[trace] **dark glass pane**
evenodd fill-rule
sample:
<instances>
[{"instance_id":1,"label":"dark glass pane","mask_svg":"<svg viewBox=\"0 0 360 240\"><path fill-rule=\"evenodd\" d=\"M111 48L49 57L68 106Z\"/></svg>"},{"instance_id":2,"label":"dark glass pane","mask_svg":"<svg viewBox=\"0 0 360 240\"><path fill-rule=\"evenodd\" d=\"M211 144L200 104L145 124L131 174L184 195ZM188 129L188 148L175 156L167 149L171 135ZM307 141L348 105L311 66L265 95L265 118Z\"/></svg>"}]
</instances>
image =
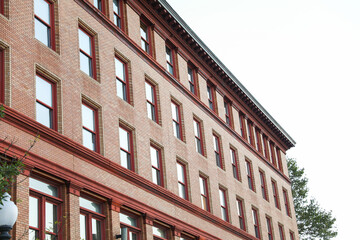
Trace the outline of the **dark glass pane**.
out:
<instances>
[{"instance_id":1,"label":"dark glass pane","mask_svg":"<svg viewBox=\"0 0 360 240\"><path fill-rule=\"evenodd\" d=\"M92 220L92 240L101 240L101 222L99 220L93 219Z\"/></svg>"}]
</instances>

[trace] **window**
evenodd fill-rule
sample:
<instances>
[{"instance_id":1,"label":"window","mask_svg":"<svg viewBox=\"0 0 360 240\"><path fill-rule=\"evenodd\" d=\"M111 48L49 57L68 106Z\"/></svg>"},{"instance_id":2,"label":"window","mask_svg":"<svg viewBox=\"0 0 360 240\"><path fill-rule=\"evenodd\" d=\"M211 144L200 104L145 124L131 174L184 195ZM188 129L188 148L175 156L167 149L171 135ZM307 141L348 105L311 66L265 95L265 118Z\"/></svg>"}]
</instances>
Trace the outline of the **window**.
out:
<instances>
[{"instance_id":1,"label":"window","mask_svg":"<svg viewBox=\"0 0 360 240\"><path fill-rule=\"evenodd\" d=\"M214 111L215 111L216 107L215 109L215 93L214 86L210 83L208 83L207 86L208 103L209 108Z\"/></svg>"},{"instance_id":2,"label":"window","mask_svg":"<svg viewBox=\"0 0 360 240\"><path fill-rule=\"evenodd\" d=\"M273 236L272 225L272 221L270 217L266 216L267 229L268 235L267 233L268 237L268 240L273 240Z\"/></svg>"},{"instance_id":3,"label":"window","mask_svg":"<svg viewBox=\"0 0 360 240\"><path fill-rule=\"evenodd\" d=\"M283 171L282 161L281 154L281 150L278 148L276 148L276 152L278 164L278 168L282 173Z\"/></svg>"},{"instance_id":4,"label":"window","mask_svg":"<svg viewBox=\"0 0 360 240\"><path fill-rule=\"evenodd\" d=\"M290 240L295 240L294 232L290 231Z\"/></svg>"},{"instance_id":5,"label":"window","mask_svg":"<svg viewBox=\"0 0 360 240\"><path fill-rule=\"evenodd\" d=\"M268 159L269 159L268 146L268 141L266 136L264 135L262 135L262 142L263 144L262 148L263 152L263 156Z\"/></svg>"},{"instance_id":6,"label":"window","mask_svg":"<svg viewBox=\"0 0 360 240\"><path fill-rule=\"evenodd\" d=\"M141 21L140 24L141 43L141 48L147 53L151 55L152 54L151 49L151 41L150 30L150 26L143 21Z\"/></svg>"},{"instance_id":7,"label":"window","mask_svg":"<svg viewBox=\"0 0 360 240\"><path fill-rule=\"evenodd\" d=\"M83 28L79 27L78 33L79 35L79 41L80 61L80 69L85 73L91 77L96 78L95 56L94 37L84 30Z\"/></svg>"},{"instance_id":8,"label":"window","mask_svg":"<svg viewBox=\"0 0 360 240\"><path fill-rule=\"evenodd\" d=\"M105 0L93 0L93 3L96 8L103 12L104 12L105 8Z\"/></svg>"},{"instance_id":9,"label":"window","mask_svg":"<svg viewBox=\"0 0 360 240\"><path fill-rule=\"evenodd\" d=\"M216 162L216 165L222 169L223 169L222 154L220 142L220 138L214 134L213 137L214 150Z\"/></svg>"},{"instance_id":10,"label":"window","mask_svg":"<svg viewBox=\"0 0 360 240\"><path fill-rule=\"evenodd\" d=\"M156 90L154 85L147 81L145 83L146 96L147 104L147 112L148 118L149 118L155 122L158 123L158 116L157 103Z\"/></svg>"},{"instance_id":11,"label":"window","mask_svg":"<svg viewBox=\"0 0 360 240\"><path fill-rule=\"evenodd\" d=\"M240 128L240 132L242 137L245 138L246 138L247 134L246 135L245 119L245 115L243 113L239 112L239 116Z\"/></svg>"},{"instance_id":12,"label":"window","mask_svg":"<svg viewBox=\"0 0 360 240\"><path fill-rule=\"evenodd\" d=\"M132 131L128 129L121 126L119 126L119 130L120 148L120 160L121 166L122 166L130 170L134 171L133 146Z\"/></svg>"},{"instance_id":13,"label":"window","mask_svg":"<svg viewBox=\"0 0 360 240\"><path fill-rule=\"evenodd\" d=\"M183 140L182 123L180 108L180 105L178 104L173 101L171 101L171 105L172 115L173 126L174 136L181 140Z\"/></svg>"},{"instance_id":14,"label":"window","mask_svg":"<svg viewBox=\"0 0 360 240\"><path fill-rule=\"evenodd\" d=\"M204 155L204 150L202 134L201 123L196 119L194 119L194 125L195 141L196 151L202 155Z\"/></svg>"},{"instance_id":15,"label":"window","mask_svg":"<svg viewBox=\"0 0 360 240\"><path fill-rule=\"evenodd\" d=\"M82 121L83 145L88 148L94 151L99 152L99 146L98 125L98 114L97 110L87 104L83 102L82 105Z\"/></svg>"},{"instance_id":16,"label":"window","mask_svg":"<svg viewBox=\"0 0 360 240\"><path fill-rule=\"evenodd\" d=\"M253 190L254 191L255 191L254 182L252 171L252 166L251 161L250 163L247 159L245 162L246 166L246 168L248 183L249 189Z\"/></svg>"},{"instance_id":17,"label":"window","mask_svg":"<svg viewBox=\"0 0 360 240\"><path fill-rule=\"evenodd\" d=\"M186 169L186 165L177 161L177 174L178 180L179 196L184 199L188 200L188 195L187 182Z\"/></svg>"},{"instance_id":18,"label":"window","mask_svg":"<svg viewBox=\"0 0 360 240\"><path fill-rule=\"evenodd\" d=\"M55 130L57 129L56 122L56 88L54 83L47 80L40 75L36 75L36 120L40 123L46 126Z\"/></svg>"},{"instance_id":19,"label":"window","mask_svg":"<svg viewBox=\"0 0 360 240\"><path fill-rule=\"evenodd\" d=\"M105 239L105 225L104 227L105 220L105 216L102 212L102 208L101 204L95 201L81 197L79 198L80 206L80 238L86 240L101 240Z\"/></svg>"},{"instance_id":20,"label":"window","mask_svg":"<svg viewBox=\"0 0 360 240\"><path fill-rule=\"evenodd\" d=\"M128 67L126 63L117 57L115 57L115 62L116 80L117 96L124 100L125 101L129 102L129 91L128 72Z\"/></svg>"},{"instance_id":21,"label":"window","mask_svg":"<svg viewBox=\"0 0 360 240\"><path fill-rule=\"evenodd\" d=\"M255 131L255 146L257 151L261 153L262 151L261 137L260 130L256 128Z\"/></svg>"},{"instance_id":22,"label":"window","mask_svg":"<svg viewBox=\"0 0 360 240\"><path fill-rule=\"evenodd\" d=\"M61 239L61 222L62 224L61 209L62 200L60 197L60 192L58 187L39 180L33 178L29 178L29 187L30 191L29 202L29 239L37 239L41 240L50 239Z\"/></svg>"},{"instance_id":23,"label":"window","mask_svg":"<svg viewBox=\"0 0 360 240\"><path fill-rule=\"evenodd\" d=\"M258 211L254 208L252 208L252 213L253 221L254 229L255 237L259 239L261 239L260 234L260 229L258 215Z\"/></svg>"},{"instance_id":24,"label":"window","mask_svg":"<svg viewBox=\"0 0 360 240\"><path fill-rule=\"evenodd\" d=\"M227 200L226 195L226 191L224 189L220 188L219 189L220 202L221 210L221 216L224 221L229 221L228 213Z\"/></svg>"},{"instance_id":25,"label":"window","mask_svg":"<svg viewBox=\"0 0 360 240\"><path fill-rule=\"evenodd\" d=\"M240 181L240 177L238 165L237 154L235 149L231 148L230 149L230 153L232 168L233 176L235 179Z\"/></svg>"},{"instance_id":26,"label":"window","mask_svg":"<svg viewBox=\"0 0 360 240\"><path fill-rule=\"evenodd\" d=\"M152 167L152 182L158 185L163 186L163 174L162 167L161 150L151 145L150 147L150 151Z\"/></svg>"},{"instance_id":27,"label":"window","mask_svg":"<svg viewBox=\"0 0 360 240\"><path fill-rule=\"evenodd\" d=\"M273 180L271 181L273 194L274 201L276 208L280 209L279 200L278 192L277 187L277 183Z\"/></svg>"},{"instance_id":28,"label":"window","mask_svg":"<svg viewBox=\"0 0 360 240\"><path fill-rule=\"evenodd\" d=\"M196 74L195 69L191 67L188 64L188 74L189 88L191 92L195 95L197 95L197 89Z\"/></svg>"},{"instance_id":29,"label":"window","mask_svg":"<svg viewBox=\"0 0 360 240\"><path fill-rule=\"evenodd\" d=\"M207 178L203 177L204 176L199 176L200 187L201 199L201 208L207 211L210 211L210 204L209 200L208 185Z\"/></svg>"},{"instance_id":30,"label":"window","mask_svg":"<svg viewBox=\"0 0 360 240\"><path fill-rule=\"evenodd\" d=\"M164 226L158 224L154 224L153 228L152 226L153 234L153 239L156 240L165 240L170 238L169 229Z\"/></svg>"},{"instance_id":31,"label":"window","mask_svg":"<svg viewBox=\"0 0 360 240\"><path fill-rule=\"evenodd\" d=\"M53 3L47 0L34 0L34 12L35 34L35 38L46 45L47 46L53 49L55 49L55 42L54 19L54 8Z\"/></svg>"},{"instance_id":32,"label":"window","mask_svg":"<svg viewBox=\"0 0 360 240\"><path fill-rule=\"evenodd\" d=\"M291 213L289 203L288 197L288 193L286 189L284 187L283 190L283 195L284 201L286 212L286 214L290 217L291 217Z\"/></svg>"},{"instance_id":33,"label":"window","mask_svg":"<svg viewBox=\"0 0 360 240\"><path fill-rule=\"evenodd\" d=\"M235 200L237 201L237 211L239 220L240 228L241 229L245 231L246 231L245 218L244 213L243 200L239 199Z\"/></svg>"},{"instance_id":34,"label":"window","mask_svg":"<svg viewBox=\"0 0 360 240\"><path fill-rule=\"evenodd\" d=\"M266 184L265 173L261 170L259 170L260 178L261 185L262 195L264 199L268 201L267 187Z\"/></svg>"},{"instance_id":35,"label":"window","mask_svg":"<svg viewBox=\"0 0 360 240\"><path fill-rule=\"evenodd\" d=\"M283 227L280 223L278 226L279 228L279 232L280 240L285 240L284 232Z\"/></svg>"},{"instance_id":36,"label":"window","mask_svg":"<svg viewBox=\"0 0 360 240\"><path fill-rule=\"evenodd\" d=\"M122 0L113 0L113 6L114 22L116 26L123 30L124 30L124 26L123 11L123 5Z\"/></svg>"},{"instance_id":37,"label":"window","mask_svg":"<svg viewBox=\"0 0 360 240\"><path fill-rule=\"evenodd\" d=\"M5 96L5 52L4 50L0 48L0 103L4 103L5 99L4 94Z\"/></svg>"},{"instance_id":38,"label":"window","mask_svg":"<svg viewBox=\"0 0 360 240\"><path fill-rule=\"evenodd\" d=\"M140 216L134 214L129 212L123 211L122 210L119 214L121 231L121 234L127 234L127 238L125 239L132 240L139 240L141 236L141 220Z\"/></svg>"},{"instance_id":39,"label":"window","mask_svg":"<svg viewBox=\"0 0 360 240\"><path fill-rule=\"evenodd\" d=\"M275 150L274 147L274 143L270 142L269 145L270 143L270 149L271 161L274 166L277 167L276 158Z\"/></svg>"},{"instance_id":40,"label":"window","mask_svg":"<svg viewBox=\"0 0 360 240\"><path fill-rule=\"evenodd\" d=\"M247 120L247 140L250 145L254 146L253 137L253 126L251 121L249 120Z\"/></svg>"},{"instance_id":41,"label":"window","mask_svg":"<svg viewBox=\"0 0 360 240\"><path fill-rule=\"evenodd\" d=\"M199 239L193 236L188 236L187 234L185 235L186 234L181 234L181 236L179 240L194 240Z\"/></svg>"},{"instance_id":42,"label":"window","mask_svg":"<svg viewBox=\"0 0 360 240\"><path fill-rule=\"evenodd\" d=\"M228 126L233 127L232 119L232 115L231 104L229 100L225 99L224 98L224 103L225 115L225 119Z\"/></svg>"},{"instance_id":43,"label":"window","mask_svg":"<svg viewBox=\"0 0 360 240\"><path fill-rule=\"evenodd\" d=\"M174 49L167 46L165 47L166 51L166 68L169 73L175 77L176 77L175 60L175 54Z\"/></svg>"}]
</instances>

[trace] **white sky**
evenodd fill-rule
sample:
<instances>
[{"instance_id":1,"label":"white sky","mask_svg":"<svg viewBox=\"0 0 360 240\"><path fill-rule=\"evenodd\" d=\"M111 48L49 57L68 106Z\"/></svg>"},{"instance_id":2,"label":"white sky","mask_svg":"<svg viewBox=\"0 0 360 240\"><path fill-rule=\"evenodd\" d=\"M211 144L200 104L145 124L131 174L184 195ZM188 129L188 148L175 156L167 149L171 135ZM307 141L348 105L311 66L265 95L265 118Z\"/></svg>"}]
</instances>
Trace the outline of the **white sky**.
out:
<instances>
[{"instance_id":1,"label":"white sky","mask_svg":"<svg viewBox=\"0 0 360 240\"><path fill-rule=\"evenodd\" d=\"M360 148L360 91L360 0L354 0L222 0L167 0L170 4L193 30L291 136L297 142L296 147L288 151L288 156L297 158L299 166L304 167L309 181L310 194L316 198L324 209L332 211L337 220L338 236L336 240L354 239L358 232L360 211L360 189L359 185L360 163L358 152Z\"/></svg>"}]
</instances>

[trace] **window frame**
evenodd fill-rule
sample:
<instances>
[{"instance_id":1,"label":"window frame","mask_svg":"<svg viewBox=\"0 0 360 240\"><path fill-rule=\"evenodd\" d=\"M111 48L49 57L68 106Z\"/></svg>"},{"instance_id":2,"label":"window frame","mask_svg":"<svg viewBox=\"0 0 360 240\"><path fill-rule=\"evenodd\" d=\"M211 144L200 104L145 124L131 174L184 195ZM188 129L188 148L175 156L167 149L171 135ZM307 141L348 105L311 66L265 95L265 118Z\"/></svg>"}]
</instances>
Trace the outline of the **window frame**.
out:
<instances>
[{"instance_id":1,"label":"window frame","mask_svg":"<svg viewBox=\"0 0 360 240\"><path fill-rule=\"evenodd\" d=\"M125 99L120 96L119 95L117 91L117 96L123 100L129 103L131 102L130 96L130 92L129 73L129 67L128 62L125 61L121 58L115 54L115 73L116 85L116 89L118 89L118 81L123 84L125 85L125 91L126 91L125 95ZM117 67L116 61L118 61L122 64L124 69L124 73L125 79L121 79L116 73L116 65Z\"/></svg>"},{"instance_id":2,"label":"window frame","mask_svg":"<svg viewBox=\"0 0 360 240\"><path fill-rule=\"evenodd\" d=\"M104 14L106 13L106 7L105 0L97 0L93 0L93 6ZM98 1L96 2L98 3L96 7L95 2L96 1Z\"/></svg>"},{"instance_id":3,"label":"window frame","mask_svg":"<svg viewBox=\"0 0 360 240\"><path fill-rule=\"evenodd\" d=\"M49 0L41 0L45 2L49 5L49 18L50 24L46 23L45 21L35 14L35 4L33 0L34 6L34 35L35 33L35 19L37 19L41 24L45 25L48 29L48 41L47 47L48 47L53 50L56 51L55 31L55 14L54 5L55 3ZM38 39L34 36L35 38L36 39L46 45L45 43ZM4 6L4 1L2 1L3 3Z\"/></svg>"},{"instance_id":4,"label":"window frame","mask_svg":"<svg viewBox=\"0 0 360 240\"><path fill-rule=\"evenodd\" d=\"M279 209L280 211L281 209L279 199L277 184L277 182L273 179L271 179L271 182L273 194L273 198L275 205L275 207Z\"/></svg>"},{"instance_id":5,"label":"window frame","mask_svg":"<svg viewBox=\"0 0 360 240\"><path fill-rule=\"evenodd\" d=\"M255 192L255 186L253 172L252 166L252 162L246 159L245 161L246 167L246 171L247 175L248 185L249 189L250 189Z\"/></svg>"},{"instance_id":6,"label":"window frame","mask_svg":"<svg viewBox=\"0 0 360 240\"><path fill-rule=\"evenodd\" d=\"M154 222L152 230L154 227L164 231L165 235L165 238L155 235L154 236L154 232L152 233L153 237L153 240L168 240L171 234L171 232L170 228L158 223L155 223Z\"/></svg>"},{"instance_id":7,"label":"window frame","mask_svg":"<svg viewBox=\"0 0 360 240\"><path fill-rule=\"evenodd\" d=\"M206 211L211 212L210 207L210 199L208 183L208 178L204 176L200 175L199 174L200 191L200 196L201 208ZM204 193L201 192L201 184L202 184L204 189ZM203 198L205 201L205 206L203 206Z\"/></svg>"},{"instance_id":8,"label":"window frame","mask_svg":"<svg viewBox=\"0 0 360 240\"><path fill-rule=\"evenodd\" d=\"M4 103L5 101L5 49L0 48L0 103Z\"/></svg>"},{"instance_id":9,"label":"window frame","mask_svg":"<svg viewBox=\"0 0 360 240\"><path fill-rule=\"evenodd\" d=\"M263 198L267 201L269 201L268 195L268 191L266 181L265 172L263 170L259 169L260 182L261 184L262 194Z\"/></svg>"},{"instance_id":10,"label":"window frame","mask_svg":"<svg viewBox=\"0 0 360 240\"><path fill-rule=\"evenodd\" d=\"M104 213L104 208L103 203L94 198L89 196L85 196L81 194L79 198L80 202L80 198L86 199L86 200L94 202L100 205L100 208L101 214L81 206L79 201L79 208L80 212L79 216L81 217L81 215L85 216L85 228L86 236L87 236L85 240L92 240L92 220L94 219L99 221L100 222L101 234L101 239L105 239L105 224L106 216Z\"/></svg>"},{"instance_id":11,"label":"window frame","mask_svg":"<svg viewBox=\"0 0 360 240\"><path fill-rule=\"evenodd\" d=\"M172 75L173 77L177 78L177 71L176 52L176 48L170 44L168 43L166 43L165 46L166 64L166 71ZM168 70L172 69L172 72ZM168 54L168 49L169 51L170 54ZM170 61L168 61L168 56L169 58Z\"/></svg>"},{"instance_id":12,"label":"window frame","mask_svg":"<svg viewBox=\"0 0 360 240\"><path fill-rule=\"evenodd\" d=\"M252 207L252 214L254 230L255 236L257 239L261 239L260 229L260 225L258 211L256 208Z\"/></svg>"},{"instance_id":13,"label":"window frame","mask_svg":"<svg viewBox=\"0 0 360 240\"><path fill-rule=\"evenodd\" d=\"M230 146L230 156L232 167L233 176L236 180L241 181L240 175L239 164L237 154L237 150L234 148Z\"/></svg>"},{"instance_id":14,"label":"window frame","mask_svg":"<svg viewBox=\"0 0 360 240\"><path fill-rule=\"evenodd\" d=\"M193 64L188 63L187 68L188 72L188 76L189 88L190 91L193 95L198 96L198 81L196 75L196 68L191 65Z\"/></svg>"},{"instance_id":15,"label":"window frame","mask_svg":"<svg viewBox=\"0 0 360 240\"><path fill-rule=\"evenodd\" d=\"M120 159L120 165L124 167L121 163L122 162L121 155L121 151L123 151L130 155L130 168L126 168L132 171L135 171L134 151L133 133L133 130L132 130L125 126L121 124L119 124L119 141ZM128 133L129 149L131 151L128 151L122 148L121 145L120 129Z\"/></svg>"},{"instance_id":16,"label":"window frame","mask_svg":"<svg viewBox=\"0 0 360 240\"><path fill-rule=\"evenodd\" d=\"M219 136L215 133L213 133L214 154L215 154L216 165L220 168L224 170L223 158L222 151L221 141L220 136Z\"/></svg>"},{"instance_id":17,"label":"window frame","mask_svg":"<svg viewBox=\"0 0 360 240\"><path fill-rule=\"evenodd\" d=\"M145 19L144 20L142 16L140 19L140 47L143 51L153 57L152 35L151 37L151 25L148 20ZM144 39L141 34L141 29L145 34L146 32L146 37L149 39ZM148 52L147 50L142 47L142 43L144 42L145 44L145 48L148 46Z\"/></svg>"},{"instance_id":18,"label":"window frame","mask_svg":"<svg viewBox=\"0 0 360 240\"><path fill-rule=\"evenodd\" d=\"M263 146L263 154L265 158L269 160L270 159L269 156L268 141L268 137L266 135L262 134L262 136L263 142L262 140Z\"/></svg>"},{"instance_id":19,"label":"window frame","mask_svg":"<svg viewBox=\"0 0 360 240\"><path fill-rule=\"evenodd\" d=\"M94 120L93 124L94 124L95 131L89 129L83 125L83 118L82 121L82 129L84 129L89 132L95 135L95 149L92 149L88 148L89 149L98 153L100 153L100 143L99 120L99 113L98 108L95 107L84 100L82 100L82 107L83 105L88 108L94 112ZM82 133L82 140L84 140L84 136ZM83 146L87 148L86 146L84 144Z\"/></svg>"},{"instance_id":20,"label":"window frame","mask_svg":"<svg viewBox=\"0 0 360 240\"><path fill-rule=\"evenodd\" d=\"M245 114L240 111L239 110L239 115L240 131L241 137L246 140L247 140L247 130L245 120L246 116L245 118Z\"/></svg>"},{"instance_id":21,"label":"window frame","mask_svg":"<svg viewBox=\"0 0 360 240\"><path fill-rule=\"evenodd\" d=\"M273 231L272 220L269 216L266 216L267 230L268 240L272 240L274 239L273 235Z\"/></svg>"},{"instance_id":22,"label":"window frame","mask_svg":"<svg viewBox=\"0 0 360 240\"><path fill-rule=\"evenodd\" d=\"M283 168L281 154L281 150L277 147L275 148L276 152L278 164L278 168L283 174Z\"/></svg>"},{"instance_id":23,"label":"window frame","mask_svg":"<svg viewBox=\"0 0 360 240\"><path fill-rule=\"evenodd\" d=\"M278 225L279 231L280 240L285 240L284 230L284 226L283 225L279 223Z\"/></svg>"},{"instance_id":24,"label":"window frame","mask_svg":"<svg viewBox=\"0 0 360 240\"><path fill-rule=\"evenodd\" d=\"M38 228L30 226L30 221L28 228L35 230L39 232L39 240L45 240L47 234L58 236L58 239L61 240L62 238L62 231L57 232L50 232L46 230L46 208L45 206L47 202L51 203L57 207L57 221L61 223L62 210L64 201L62 198L62 192L60 188L59 184L55 184L48 180L44 178L31 176L31 178L44 183L52 186L57 189L58 196L56 197L30 187L29 183L29 205L30 203L30 197L38 199ZM29 219L30 217L30 210L29 212ZM55 221L54 224L55 226Z\"/></svg>"},{"instance_id":25,"label":"window frame","mask_svg":"<svg viewBox=\"0 0 360 240\"><path fill-rule=\"evenodd\" d=\"M247 140L250 145L254 147L255 147L254 139L253 128L253 124L248 118L247 120L247 125L246 123L247 129Z\"/></svg>"},{"instance_id":26,"label":"window frame","mask_svg":"<svg viewBox=\"0 0 360 240\"><path fill-rule=\"evenodd\" d=\"M287 189L286 190L283 186L283 194L284 202L286 213L290 218L291 216L291 212L289 202L288 192Z\"/></svg>"},{"instance_id":27,"label":"window frame","mask_svg":"<svg viewBox=\"0 0 360 240\"><path fill-rule=\"evenodd\" d=\"M205 156L204 141L202 129L202 122L199 120L195 118L193 118L194 131L195 141L195 145L197 150L196 151L200 154L204 156ZM197 125L196 130L197 128L199 132L198 134L195 131L195 124ZM200 144L200 148L198 149L197 145L198 141ZM200 150L201 150L201 152L197 151ZM198 135L200 136L198 137L197 135Z\"/></svg>"},{"instance_id":28,"label":"window frame","mask_svg":"<svg viewBox=\"0 0 360 240\"><path fill-rule=\"evenodd\" d=\"M294 232L293 232L290 230L289 229L290 240L295 240L295 237L294 234L295 236Z\"/></svg>"},{"instance_id":29,"label":"window frame","mask_svg":"<svg viewBox=\"0 0 360 240\"><path fill-rule=\"evenodd\" d=\"M221 187L219 187L220 206L221 210L221 217L224 221L229 222L229 212L227 200L227 190ZM225 205L222 205L221 201L225 201L224 202ZM223 215L223 211L225 215L224 217ZM224 218L225 216L225 220ZM222 198L223 196L223 199Z\"/></svg>"},{"instance_id":30,"label":"window frame","mask_svg":"<svg viewBox=\"0 0 360 240\"><path fill-rule=\"evenodd\" d=\"M80 41L79 32L78 34L79 42L78 40L79 48L79 55L80 71L84 72L85 74L94 79L97 80L97 75L96 66L97 68L96 59L95 42L95 38L94 34L90 33L84 26L80 25L79 24L78 30L82 31L85 34L90 38L91 51L91 55L90 55L80 48ZM80 55L81 53L85 55L90 61L91 63L89 67L91 67L90 75L82 70L81 68Z\"/></svg>"},{"instance_id":31,"label":"window frame","mask_svg":"<svg viewBox=\"0 0 360 240\"><path fill-rule=\"evenodd\" d=\"M40 104L45 107L51 111L51 119L50 128L57 132L58 128L58 119L57 100L57 83L50 80L43 75L37 72L35 76L40 78L44 81L50 84L52 88L51 90L52 98L52 103L53 107L51 107L39 100L38 99L36 95L35 98L36 96L35 102ZM35 79L36 82L36 77Z\"/></svg>"},{"instance_id":32,"label":"window frame","mask_svg":"<svg viewBox=\"0 0 360 240\"><path fill-rule=\"evenodd\" d=\"M123 31L125 30L125 28L124 5L123 0L115 0L118 1L119 8L118 6L118 12L115 12L114 7L113 8L113 15L114 21L113 21L116 26ZM114 0L113 1L113 7L114 5ZM119 25L120 22L120 27Z\"/></svg>"},{"instance_id":33,"label":"window frame","mask_svg":"<svg viewBox=\"0 0 360 240\"><path fill-rule=\"evenodd\" d=\"M244 210L244 200L239 198L236 199L237 203L237 212L239 220L239 228L245 231L247 230L246 227L246 223L245 218L246 220L244 213L245 213Z\"/></svg>"},{"instance_id":34,"label":"window frame","mask_svg":"<svg viewBox=\"0 0 360 240\"><path fill-rule=\"evenodd\" d=\"M151 82L147 80L145 80L145 85L148 84L151 88L153 98L152 101L154 102L152 102L146 97L146 100L147 104L150 104L154 110L154 118L155 118L154 120L152 115L152 118L148 118L155 122L159 124L159 116L158 109L157 92L157 86ZM145 92L146 90L146 85L145 87ZM146 96L146 94L144 95ZM148 111L148 109L146 110ZM148 114L150 113L146 113Z\"/></svg>"},{"instance_id":35,"label":"window frame","mask_svg":"<svg viewBox=\"0 0 360 240\"><path fill-rule=\"evenodd\" d=\"M183 130L182 122L181 109L181 105L175 101L173 100L171 100L171 109L173 105L175 106L178 118L179 119L174 119L173 112L172 113L172 117L173 127L174 129L174 123L177 127L178 125L179 132L179 136L174 136L180 140L184 141ZM173 128L174 132L175 134L175 129L174 130ZM176 133L178 132L177 130Z\"/></svg>"},{"instance_id":36,"label":"window frame","mask_svg":"<svg viewBox=\"0 0 360 240\"><path fill-rule=\"evenodd\" d=\"M260 130L259 128L255 127L255 144L256 150L260 153L262 153L262 142Z\"/></svg>"},{"instance_id":37,"label":"window frame","mask_svg":"<svg viewBox=\"0 0 360 240\"><path fill-rule=\"evenodd\" d=\"M212 111L216 113L216 104L215 91L215 87L212 83L208 82L207 83L207 92L208 102L208 106Z\"/></svg>"},{"instance_id":38,"label":"window frame","mask_svg":"<svg viewBox=\"0 0 360 240\"><path fill-rule=\"evenodd\" d=\"M151 181L155 184L164 187L164 178L162 156L162 149L160 147L153 145L155 144L150 144L150 155L152 170L155 169L156 172L159 173L160 182L155 183L153 180ZM152 165L151 152L151 148L158 152L157 153L158 158L157 160L159 167ZM152 172L152 178L155 177L153 175L153 170Z\"/></svg>"},{"instance_id":39,"label":"window frame","mask_svg":"<svg viewBox=\"0 0 360 240\"><path fill-rule=\"evenodd\" d=\"M181 166L182 167L182 171L184 178L184 182L181 182L179 178L179 176L177 176L179 192L179 196L184 199L187 200L189 200L188 184L187 175L187 165L178 160L177 160L176 164ZM185 196L184 197L180 195L180 191L179 184L183 186L184 186L185 194Z\"/></svg>"},{"instance_id":40,"label":"window frame","mask_svg":"<svg viewBox=\"0 0 360 240\"><path fill-rule=\"evenodd\" d=\"M231 128L233 128L233 124L232 111L232 104L230 100L226 98L224 98L224 103L225 117L225 121L227 125Z\"/></svg>"},{"instance_id":41,"label":"window frame","mask_svg":"<svg viewBox=\"0 0 360 240\"><path fill-rule=\"evenodd\" d=\"M277 162L275 152L275 147L273 142L269 141L270 150L271 160L272 165L276 168L277 168Z\"/></svg>"},{"instance_id":42,"label":"window frame","mask_svg":"<svg viewBox=\"0 0 360 240\"><path fill-rule=\"evenodd\" d=\"M127 239L130 239L130 234L132 233L136 235L137 236L137 240L141 240L142 239L141 236L143 232L142 217L139 215L126 210L121 209L119 215L120 225L120 229L127 228L128 230L128 234ZM121 214L125 215L132 218L136 220L136 222L137 226L135 227L127 224L123 222L121 222Z\"/></svg>"}]
</instances>

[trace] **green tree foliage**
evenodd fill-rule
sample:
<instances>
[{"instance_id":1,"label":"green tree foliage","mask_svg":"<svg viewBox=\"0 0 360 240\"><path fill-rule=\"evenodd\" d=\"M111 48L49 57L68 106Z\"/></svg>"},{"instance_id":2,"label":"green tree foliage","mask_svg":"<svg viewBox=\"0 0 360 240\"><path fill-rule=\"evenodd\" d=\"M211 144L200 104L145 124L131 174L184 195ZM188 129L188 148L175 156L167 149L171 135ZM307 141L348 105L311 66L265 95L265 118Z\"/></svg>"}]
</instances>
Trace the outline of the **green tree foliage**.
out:
<instances>
[{"instance_id":1,"label":"green tree foliage","mask_svg":"<svg viewBox=\"0 0 360 240\"><path fill-rule=\"evenodd\" d=\"M304 175L304 169L298 166L295 159L287 159L287 163L289 172L289 176L292 183L292 193L294 201L294 205L300 238L303 240L315 240L319 239L324 240L328 240L334 238L337 234L337 230L334 225L336 218L332 216L332 212L322 209L318 203L314 198L308 196L309 189L307 185L308 179Z\"/></svg>"}]
</instances>

